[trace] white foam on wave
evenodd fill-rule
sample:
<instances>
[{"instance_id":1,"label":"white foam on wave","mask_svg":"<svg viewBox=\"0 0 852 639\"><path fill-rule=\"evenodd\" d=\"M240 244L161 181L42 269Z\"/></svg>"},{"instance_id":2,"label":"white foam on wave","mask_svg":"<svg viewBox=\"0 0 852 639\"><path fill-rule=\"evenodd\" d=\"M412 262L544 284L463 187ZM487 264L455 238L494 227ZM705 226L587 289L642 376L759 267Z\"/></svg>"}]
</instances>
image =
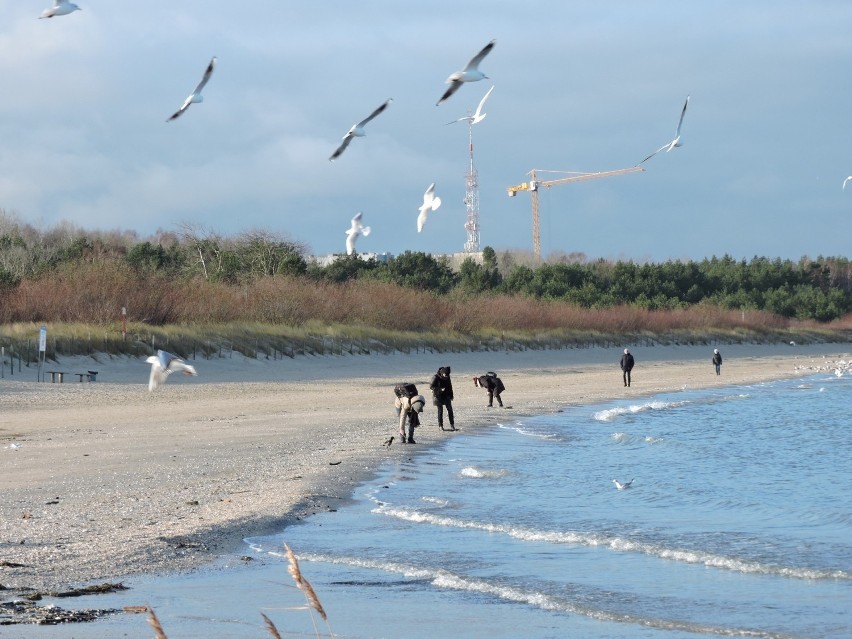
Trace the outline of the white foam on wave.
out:
<instances>
[{"instance_id":1,"label":"white foam on wave","mask_svg":"<svg viewBox=\"0 0 852 639\"><path fill-rule=\"evenodd\" d=\"M485 470L470 466L462 469L459 473L461 477L480 479L492 479L501 478L506 476L510 473L505 469L491 470Z\"/></svg>"},{"instance_id":2,"label":"white foam on wave","mask_svg":"<svg viewBox=\"0 0 852 639\"><path fill-rule=\"evenodd\" d=\"M323 554L307 553L299 556L300 561L318 562L396 574L413 579L428 581L437 589L479 593L505 601L524 604L544 610L574 614L601 621L635 625L643 627L691 633L739 637L752 637L758 639L790 639L787 635L752 629L715 626L678 620L647 617L621 612L603 607L619 598L613 598L611 592L607 592L603 598L586 596L577 601L563 595L556 595L509 582L505 578L493 579L463 575L441 568L422 567L391 561Z\"/></svg>"},{"instance_id":3,"label":"white foam on wave","mask_svg":"<svg viewBox=\"0 0 852 639\"><path fill-rule=\"evenodd\" d=\"M689 564L696 564L748 574L776 575L790 578L812 580L852 580L852 573L842 570L824 570L781 566L750 561L697 550L677 549L602 533L588 533L569 531L543 531L495 523L471 521L403 508L381 505L372 512L412 522L464 529L472 529L501 534L524 541L579 545L606 548L614 551L636 553Z\"/></svg>"},{"instance_id":4,"label":"white foam on wave","mask_svg":"<svg viewBox=\"0 0 852 639\"><path fill-rule=\"evenodd\" d=\"M513 425L497 424L498 427L507 430L511 430L523 436L527 436L536 438L549 440L550 439L559 439L558 435L554 433L543 433L528 429L521 423L517 423Z\"/></svg>"},{"instance_id":5,"label":"white foam on wave","mask_svg":"<svg viewBox=\"0 0 852 639\"><path fill-rule=\"evenodd\" d=\"M440 506L446 506L450 504L449 500L442 498L430 496L422 496L421 499L423 501Z\"/></svg>"},{"instance_id":6,"label":"white foam on wave","mask_svg":"<svg viewBox=\"0 0 852 639\"><path fill-rule=\"evenodd\" d=\"M592 416L595 420L610 422L622 416L640 413L648 411L658 411L681 407L693 403L688 400L666 402L668 401L651 401L640 404L634 404L627 406L620 406L595 412Z\"/></svg>"}]
</instances>

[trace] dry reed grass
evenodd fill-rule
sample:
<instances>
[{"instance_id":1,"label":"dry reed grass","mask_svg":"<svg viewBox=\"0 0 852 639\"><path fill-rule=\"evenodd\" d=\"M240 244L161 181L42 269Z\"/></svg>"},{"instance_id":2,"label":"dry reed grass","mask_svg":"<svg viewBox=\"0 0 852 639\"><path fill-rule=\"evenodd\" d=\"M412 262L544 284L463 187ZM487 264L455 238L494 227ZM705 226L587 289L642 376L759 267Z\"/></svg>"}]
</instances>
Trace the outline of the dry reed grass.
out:
<instances>
[{"instance_id":1,"label":"dry reed grass","mask_svg":"<svg viewBox=\"0 0 852 639\"><path fill-rule=\"evenodd\" d=\"M288 561L288 571L293 578L297 588L302 591L306 599L309 611L312 609L328 624L327 615L315 591L310 583L301 572L297 558L289 546L285 544L285 548ZM155 639L167 639L165 632L153 608L146 606L148 614L148 621L155 633ZM267 632L275 639L283 639L274 623L265 613L261 612ZM321 635L311 614L312 623L314 621L314 628L317 638ZM334 636L329 627L329 636Z\"/></svg>"},{"instance_id":2,"label":"dry reed grass","mask_svg":"<svg viewBox=\"0 0 852 639\"><path fill-rule=\"evenodd\" d=\"M353 280L338 284L297 277L266 277L240 285L140 274L121 264L96 262L50 273L37 280L25 280L0 300L0 343L20 360L35 361L34 343L41 324L48 325L48 356L104 353L142 355L161 347L184 356L211 357L236 350L250 357L293 357L303 354L353 354L431 349L443 352L500 348L550 348L629 341L672 343L785 340L846 341L852 328L852 314L828 324L787 319L760 311L730 310L708 304L696 304L685 309L652 311L637 307L585 308L570 303L516 295L440 296L374 280ZM127 308L127 337L121 335L121 307Z\"/></svg>"},{"instance_id":3,"label":"dry reed grass","mask_svg":"<svg viewBox=\"0 0 852 639\"><path fill-rule=\"evenodd\" d=\"M156 639L168 639L159 620L154 611L151 607L148 607L148 621L154 630Z\"/></svg>"},{"instance_id":4,"label":"dry reed grass","mask_svg":"<svg viewBox=\"0 0 852 639\"><path fill-rule=\"evenodd\" d=\"M264 620L267 630L271 636L275 639L282 639L282 638L277 628L273 622L263 613L260 614Z\"/></svg>"},{"instance_id":5,"label":"dry reed grass","mask_svg":"<svg viewBox=\"0 0 852 639\"><path fill-rule=\"evenodd\" d=\"M299 567L297 558L288 545L284 544L289 563L288 571L292 576L297 587L303 591L309 606L317 612L324 621L327 621L327 615L323 608L321 603L309 581L302 575Z\"/></svg>"}]
</instances>

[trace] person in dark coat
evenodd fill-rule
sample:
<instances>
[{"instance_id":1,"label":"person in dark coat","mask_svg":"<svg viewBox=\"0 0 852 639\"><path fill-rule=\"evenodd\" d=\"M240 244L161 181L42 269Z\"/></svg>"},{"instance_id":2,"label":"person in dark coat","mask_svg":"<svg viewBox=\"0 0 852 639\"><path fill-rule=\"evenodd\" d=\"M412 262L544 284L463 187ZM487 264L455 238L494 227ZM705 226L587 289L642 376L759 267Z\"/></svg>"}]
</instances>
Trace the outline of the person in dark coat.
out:
<instances>
[{"instance_id":1,"label":"person in dark coat","mask_svg":"<svg viewBox=\"0 0 852 639\"><path fill-rule=\"evenodd\" d=\"M499 406L503 408L501 394L505 389L503 382L494 372L489 372L482 376L473 378L474 384L485 389L488 394L488 407L493 407L493 399L496 398Z\"/></svg>"},{"instance_id":2,"label":"person in dark coat","mask_svg":"<svg viewBox=\"0 0 852 639\"><path fill-rule=\"evenodd\" d=\"M720 375L720 370L722 362L722 357L718 349L714 349L714 354L712 359L712 363L714 364L717 375Z\"/></svg>"},{"instance_id":3,"label":"person in dark coat","mask_svg":"<svg viewBox=\"0 0 852 639\"><path fill-rule=\"evenodd\" d=\"M625 388L631 386L631 372L634 366L634 357L626 347L619 363L622 371L623 371L623 379Z\"/></svg>"},{"instance_id":4,"label":"person in dark coat","mask_svg":"<svg viewBox=\"0 0 852 639\"><path fill-rule=\"evenodd\" d=\"M437 372L433 377L430 384L430 388L433 394L433 403L437 407L438 417L438 424L441 430L445 430L443 423L443 419L444 407L447 411L447 415L450 426L449 430L456 430L454 423L454 415L452 405L452 401L454 397L452 384L450 376L451 370L449 366L439 368Z\"/></svg>"}]
</instances>

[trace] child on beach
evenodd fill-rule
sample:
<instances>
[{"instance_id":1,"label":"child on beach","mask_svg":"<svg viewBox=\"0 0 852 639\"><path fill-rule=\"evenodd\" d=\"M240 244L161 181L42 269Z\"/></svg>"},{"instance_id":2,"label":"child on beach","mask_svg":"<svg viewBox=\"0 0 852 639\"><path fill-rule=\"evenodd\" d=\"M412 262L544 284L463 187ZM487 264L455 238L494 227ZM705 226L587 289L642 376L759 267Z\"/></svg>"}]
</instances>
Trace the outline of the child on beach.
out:
<instances>
[{"instance_id":1,"label":"child on beach","mask_svg":"<svg viewBox=\"0 0 852 639\"><path fill-rule=\"evenodd\" d=\"M501 393L506 389L501 379L497 376L495 372L489 371L485 375L473 378L474 384L485 389L488 394L488 407L493 407L493 399L496 398L499 406L504 407L501 397Z\"/></svg>"}]
</instances>

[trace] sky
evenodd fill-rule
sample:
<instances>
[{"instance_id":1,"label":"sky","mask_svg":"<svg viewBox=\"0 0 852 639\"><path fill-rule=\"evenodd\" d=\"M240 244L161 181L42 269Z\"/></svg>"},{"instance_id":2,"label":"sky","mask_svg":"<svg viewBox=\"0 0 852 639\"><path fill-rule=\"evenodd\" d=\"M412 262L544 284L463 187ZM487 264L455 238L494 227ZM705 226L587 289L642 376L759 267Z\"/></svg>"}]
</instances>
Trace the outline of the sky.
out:
<instances>
[{"instance_id":1,"label":"sky","mask_svg":"<svg viewBox=\"0 0 852 639\"><path fill-rule=\"evenodd\" d=\"M542 255L581 253L594 258L658 261L730 255L737 259L851 256L852 188L840 188L851 171L852 83L852 4L846 0L511 2L500 0L361 0L227 2L216 0L146 1L76 0L82 10L60 18L38 19L51 0L0 0L0 210L42 230L66 223L88 230L135 230L142 238L188 226L226 236L262 229L306 244L313 254L343 253L351 217L360 211L373 233L358 240L358 251L399 254L407 250L442 254L462 251L466 240L465 177L469 164L467 123L445 124L471 112L492 85L486 119L471 128L480 188L481 245L498 250L533 250L530 194L508 198L506 188L527 180L530 169L593 172L630 167L673 138L685 97L691 96L682 131L682 146L644 162L644 172L540 190ZM438 107L447 79L493 38L497 44L479 67L489 78L465 85ZM394 101L334 163L328 160L346 131L388 98ZM218 64L200 102L173 122L165 122L197 84L212 55ZM416 220L425 189L433 182L442 204L418 234Z\"/></svg>"}]
</instances>

